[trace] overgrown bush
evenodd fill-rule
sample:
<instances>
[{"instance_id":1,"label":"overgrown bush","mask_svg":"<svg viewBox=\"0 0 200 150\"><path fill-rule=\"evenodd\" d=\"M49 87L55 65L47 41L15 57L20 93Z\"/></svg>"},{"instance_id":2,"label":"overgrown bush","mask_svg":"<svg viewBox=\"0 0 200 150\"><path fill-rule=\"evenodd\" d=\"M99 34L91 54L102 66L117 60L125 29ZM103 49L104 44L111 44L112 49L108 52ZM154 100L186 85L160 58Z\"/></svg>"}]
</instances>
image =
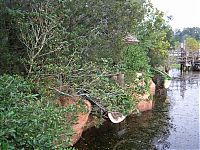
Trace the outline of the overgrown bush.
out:
<instances>
[{"instance_id":1,"label":"overgrown bush","mask_svg":"<svg viewBox=\"0 0 200 150\"><path fill-rule=\"evenodd\" d=\"M117 111L128 114L135 110L135 100L131 93L136 92L143 94L147 88L138 86L132 89L128 85L135 84L136 72L148 73L150 65L155 66L163 62L163 57L167 56L168 40L166 34L167 30L163 29L164 21L160 12L155 12L150 2L138 0L109 0L45 0L15 0L9 1L5 0L0 2L1 9L0 20L2 27L0 38L0 50L2 51L0 67L2 68L1 73L18 73L33 79L34 83L17 76L9 76L5 75L0 78L1 132L1 147L11 148L44 149L63 148L70 144L69 140L73 133L71 129L71 122L66 122L64 114L70 112L76 113L78 111L75 107L63 108L59 108L51 101L54 92L63 93L58 89L63 86L70 87L73 91L64 91L64 95L83 94L83 93L98 99L105 106L108 111ZM127 45L123 38L128 34L132 34L137 36L140 41L138 45L130 47L126 50ZM117 74L125 74L125 86L120 86L111 78Z\"/></svg>"},{"instance_id":2,"label":"overgrown bush","mask_svg":"<svg viewBox=\"0 0 200 150\"><path fill-rule=\"evenodd\" d=\"M24 0L13 0L15 1L4 3L4 6L8 15L16 26L17 39L21 41L22 51L26 54L21 59L21 60L25 67L26 73L30 76L35 76L40 79L44 77L52 76L60 81L60 85L64 85L72 87L77 94L80 90L85 91L91 96L98 98L108 109L110 111L119 111L127 114L136 107L131 95L131 91L122 88L114 82L109 74L115 74L127 71L121 67L123 47L126 45L123 39L127 34L132 32L134 27L142 20L144 13L143 1L117 1L113 0L109 1L104 0L100 1L86 0L82 1L78 0L72 1L61 0L63 1L51 0L32 0L28 2ZM51 89L55 89L59 84L51 85ZM101 60L107 60L106 62Z\"/></svg>"},{"instance_id":3,"label":"overgrown bush","mask_svg":"<svg viewBox=\"0 0 200 150\"><path fill-rule=\"evenodd\" d=\"M71 105L65 108L63 107L58 107L54 102L50 100L50 97L46 97L40 90L35 91L37 86L25 79L19 76L11 76L5 75L0 77L0 147L2 150L7 149L46 149L67 148L70 144L71 138L74 133L72 129L72 125L76 119L75 117L78 110L77 106ZM66 119L66 113L73 113L74 119L70 120Z\"/></svg>"}]
</instances>

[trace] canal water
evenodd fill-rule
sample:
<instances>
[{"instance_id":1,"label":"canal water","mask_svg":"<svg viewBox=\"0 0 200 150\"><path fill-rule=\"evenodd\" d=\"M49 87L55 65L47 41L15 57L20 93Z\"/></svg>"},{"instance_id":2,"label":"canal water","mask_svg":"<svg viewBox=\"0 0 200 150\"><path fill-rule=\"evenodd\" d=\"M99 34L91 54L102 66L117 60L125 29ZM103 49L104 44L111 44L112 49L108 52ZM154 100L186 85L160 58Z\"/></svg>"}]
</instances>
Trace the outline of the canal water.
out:
<instances>
[{"instance_id":1,"label":"canal water","mask_svg":"<svg viewBox=\"0 0 200 150\"><path fill-rule=\"evenodd\" d=\"M79 141L75 146L78 150L199 150L200 148L200 132L199 111L200 107L199 103L200 99L200 72L186 72L181 74L179 70L173 70L169 72L173 78L172 83L167 91L161 92L166 94L162 94L156 99L155 108L151 111L145 112L139 115L135 115L127 117L127 119L119 124L112 124L111 122L107 121L102 125L98 128L94 127L87 130Z\"/></svg>"}]
</instances>

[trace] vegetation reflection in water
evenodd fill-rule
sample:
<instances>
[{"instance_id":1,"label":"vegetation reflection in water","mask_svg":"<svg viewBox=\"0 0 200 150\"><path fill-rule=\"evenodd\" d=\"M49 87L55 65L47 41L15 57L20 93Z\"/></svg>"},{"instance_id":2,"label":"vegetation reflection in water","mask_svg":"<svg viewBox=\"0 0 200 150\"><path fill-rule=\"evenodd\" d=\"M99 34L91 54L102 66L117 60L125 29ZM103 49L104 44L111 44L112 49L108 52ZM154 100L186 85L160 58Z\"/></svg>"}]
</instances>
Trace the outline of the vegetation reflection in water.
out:
<instances>
[{"instance_id":1,"label":"vegetation reflection in water","mask_svg":"<svg viewBox=\"0 0 200 150\"><path fill-rule=\"evenodd\" d=\"M174 79L170 88L168 92L164 90L161 95L157 95L156 100L155 108L151 111L146 112L138 116L129 116L126 120L119 124L111 124L109 121L104 123L100 128L92 128L83 134L82 139L76 144L76 148L80 150L102 150L106 149L115 150L134 150L149 149L147 150L156 149L161 150L170 149L177 148L175 149L181 148L181 144L183 146L188 142L182 143L177 143L182 141L180 141L176 137L180 129L176 129L185 126L181 122L180 117L181 119L181 112L186 110L178 111L180 114L177 114L175 109L180 106L174 106L177 101L182 101L183 97L188 91L199 88L199 73L190 73L187 75L183 74L182 76L179 71L175 70L173 73ZM198 150L198 141L195 143L196 139L198 140L198 137L191 137L193 143ZM187 137L183 137L183 141L188 139ZM174 116L175 112L179 117ZM172 142L177 139L176 143ZM196 130L197 134L198 134L198 129ZM169 98L171 101L169 104ZM191 144L189 148L192 148ZM189 136L194 136L193 134ZM198 92L197 95L198 98Z\"/></svg>"},{"instance_id":2,"label":"vegetation reflection in water","mask_svg":"<svg viewBox=\"0 0 200 150\"><path fill-rule=\"evenodd\" d=\"M155 109L144 113L139 116L132 116L128 117L125 121L119 124L111 124L110 122L106 122L99 128L92 128L83 134L82 140L81 140L75 145L79 149L89 150L102 149L111 149L115 150L120 149L157 149L157 145L162 142L162 147L165 148L169 147L169 143L165 142L169 134L169 130L173 127L170 121L168 110L169 112L169 106L167 103L163 103L164 97L165 96L161 96L159 105L157 102L155 105Z\"/></svg>"}]
</instances>

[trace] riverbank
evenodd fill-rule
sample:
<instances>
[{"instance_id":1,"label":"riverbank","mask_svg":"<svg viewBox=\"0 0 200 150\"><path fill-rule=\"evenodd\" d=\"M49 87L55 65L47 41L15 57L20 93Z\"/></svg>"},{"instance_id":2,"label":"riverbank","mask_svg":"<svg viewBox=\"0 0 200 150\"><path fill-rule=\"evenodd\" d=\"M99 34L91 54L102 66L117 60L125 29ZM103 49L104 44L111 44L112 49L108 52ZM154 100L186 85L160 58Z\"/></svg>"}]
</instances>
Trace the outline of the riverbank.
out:
<instances>
[{"instance_id":1,"label":"riverbank","mask_svg":"<svg viewBox=\"0 0 200 150\"><path fill-rule=\"evenodd\" d=\"M162 91L156 95L156 101L154 109L143 113L137 116L130 116L124 121L119 124L113 124L108 121L104 122L103 125L98 128L93 127L83 133L81 140L75 145L76 148L81 149L87 150L114 149L137 149L135 150L144 149L195 149L195 150L199 149L199 102L200 74L197 72L190 72L183 74L178 70L174 70L169 72L173 77L172 83L167 91Z\"/></svg>"}]
</instances>

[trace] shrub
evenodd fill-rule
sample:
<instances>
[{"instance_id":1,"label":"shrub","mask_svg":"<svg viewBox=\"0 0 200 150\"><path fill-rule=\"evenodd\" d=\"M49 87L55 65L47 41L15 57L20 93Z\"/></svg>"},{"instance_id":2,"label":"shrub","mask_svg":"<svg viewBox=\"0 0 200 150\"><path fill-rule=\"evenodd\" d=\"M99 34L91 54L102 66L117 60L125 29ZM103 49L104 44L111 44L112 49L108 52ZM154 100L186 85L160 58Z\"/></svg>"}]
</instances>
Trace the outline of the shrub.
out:
<instances>
[{"instance_id":1,"label":"shrub","mask_svg":"<svg viewBox=\"0 0 200 150\"><path fill-rule=\"evenodd\" d=\"M0 77L0 149L46 149L65 148L70 145L70 140L73 134L72 125L75 120L75 117L72 121L66 120L66 112L74 113L73 117L76 116L77 107L71 105L65 108L63 107L59 107L52 102L39 91L35 92L34 93L36 85L19 76L11 76L5 75Z\"/></svg>"}]
</instances>

